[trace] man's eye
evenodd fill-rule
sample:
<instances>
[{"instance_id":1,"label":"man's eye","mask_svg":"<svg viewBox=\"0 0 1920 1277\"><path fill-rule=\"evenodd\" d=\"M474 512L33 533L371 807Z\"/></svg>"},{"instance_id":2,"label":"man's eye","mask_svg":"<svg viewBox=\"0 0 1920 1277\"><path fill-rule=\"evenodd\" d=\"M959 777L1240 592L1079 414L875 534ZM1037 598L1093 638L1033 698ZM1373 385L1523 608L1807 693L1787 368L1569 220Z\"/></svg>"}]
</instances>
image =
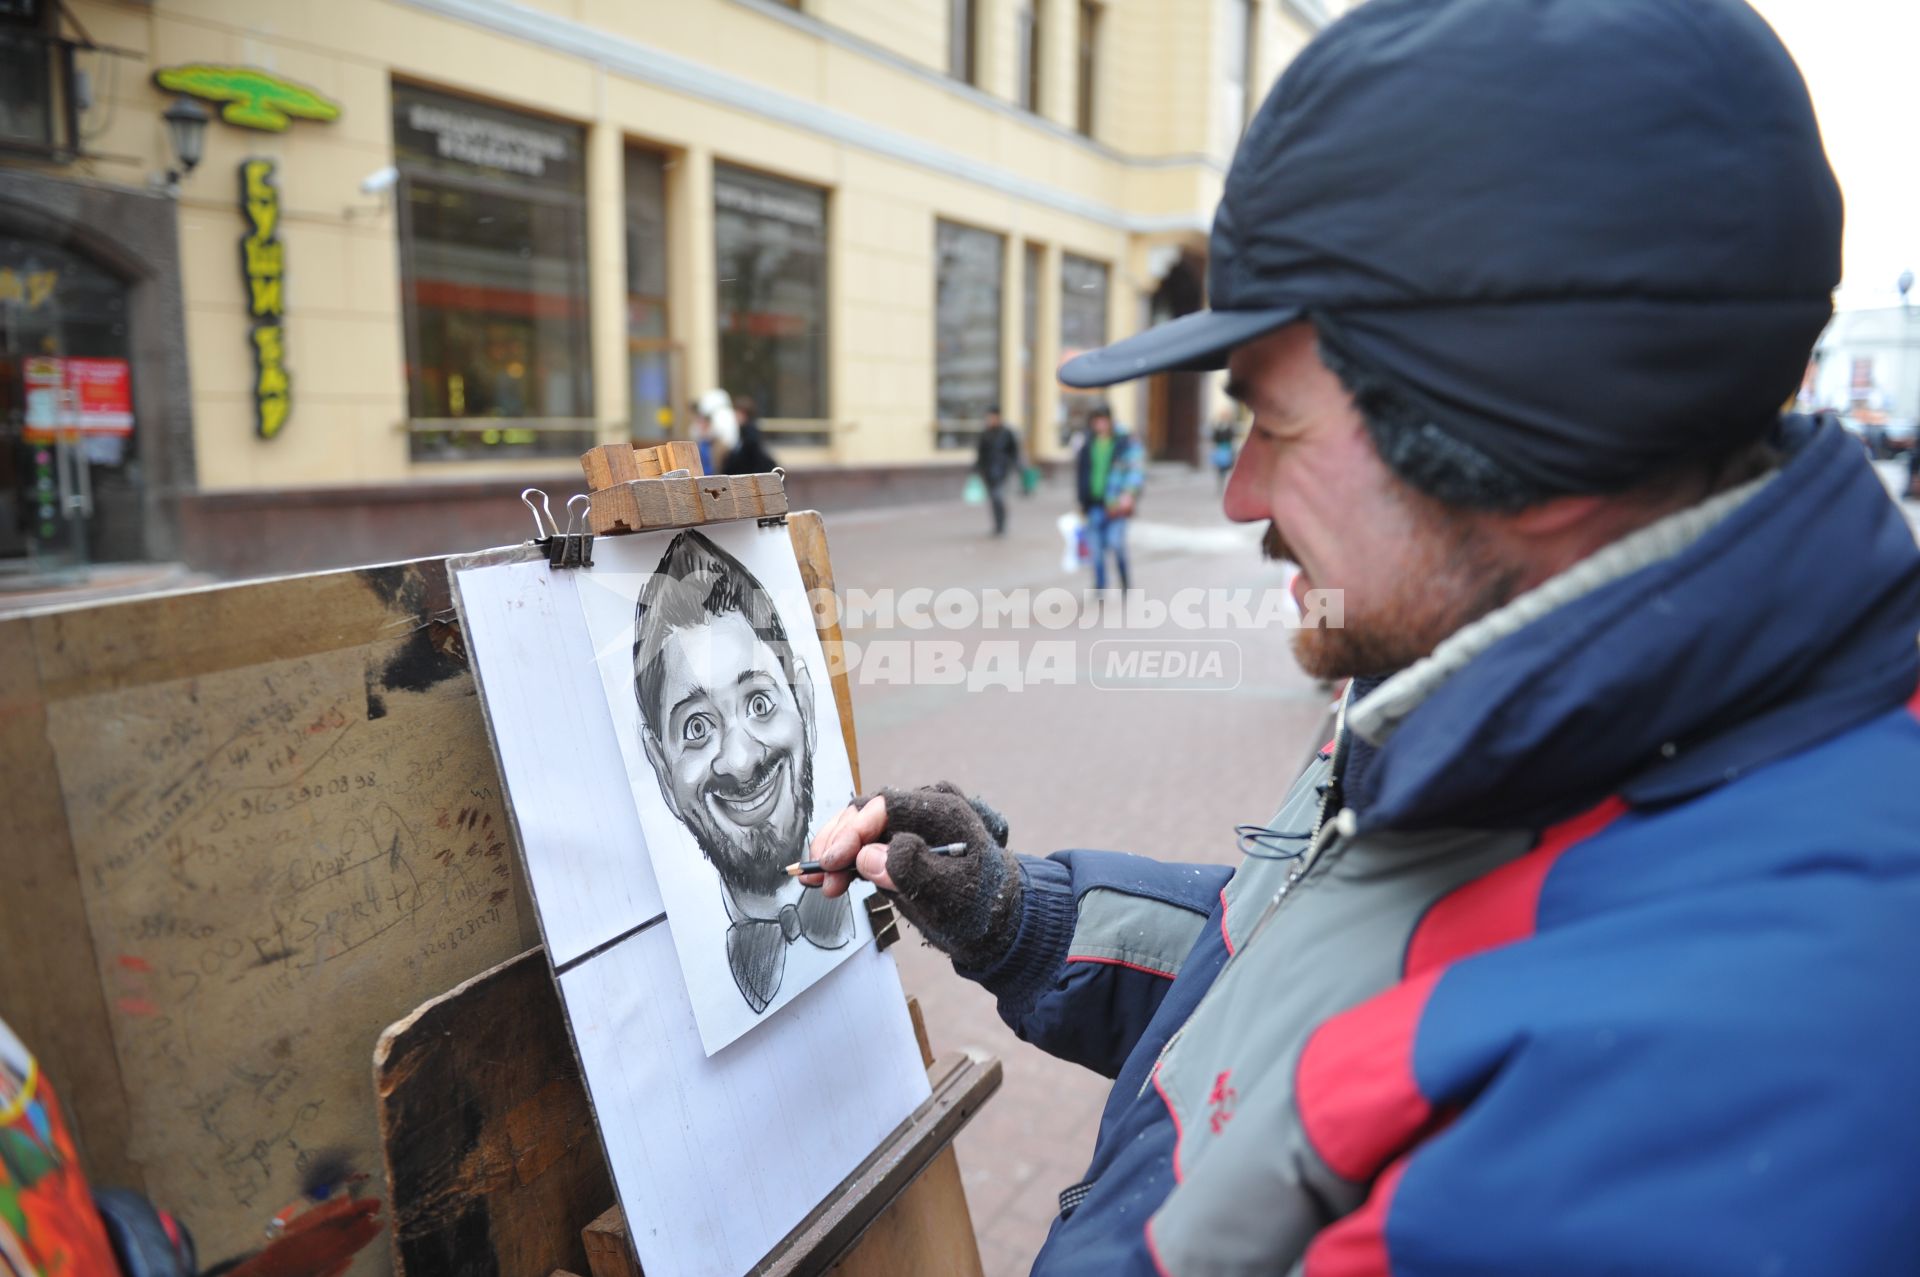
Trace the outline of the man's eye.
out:
<instances>
[{"instance_id":1,"label":"man's eye","mask_svg":"<svg viewBox=\"0 0 1920 1277\"><path fill-rule=\"evenodd\" d=\"M771 714L774 708L774 703L769 694L764 691L755 691L749 699L747 708L750 714L757 718L764 718Z\"/></svg>"},{"instance_id":2,"label":"man's eye","mask_svg":"<svg viewBox=\"0 0 1920 1277\"><path fill-rule=\"evenodd\" d=\"M706 715L695 715L688 718L682 728L683 743L700 743L708 738L712 730L712 723Z\"/></svg>"}]
</instances>

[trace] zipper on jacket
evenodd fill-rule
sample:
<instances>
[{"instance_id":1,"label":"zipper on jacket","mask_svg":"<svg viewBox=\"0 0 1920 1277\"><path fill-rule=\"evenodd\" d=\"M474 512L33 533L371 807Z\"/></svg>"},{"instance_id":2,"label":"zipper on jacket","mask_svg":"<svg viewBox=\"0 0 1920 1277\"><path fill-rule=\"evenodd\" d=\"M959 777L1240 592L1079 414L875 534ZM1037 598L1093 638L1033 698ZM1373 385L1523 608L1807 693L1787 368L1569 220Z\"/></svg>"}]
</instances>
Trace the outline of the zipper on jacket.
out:
<instances>
[{"instance_id":1,"label":"zipper on jacket","mask_svg":"<svg viewBox=\"0 0 1920 1277\"><path fill-rule=\"evenodd\" d=\"M1343 693L1336 719L1335 750L1328 770L1329 784L1321 802L1307 850L1267 906L1235 956L1253 942L1277 911L1282 902L1307 875L1325 851L1340 837L1355 833L1357 818L1355 813L1341 806L1340 774L1347 754L1346 712L1352 689L1350 684ZM1169 1037L1159 1050L1136 1095L1136 1100L1143 1098L1168 1054L1187 1028L1184 1022Z\"/></svg>"},{"instance_id":2,"label":"zipper on jacket","mask_svg":"<svg viewBox=\"0 0 1920 1277\"><path fill-rule=\"evenodd\" d=\"M1342 773L1348 752L1350 736L1346 721L1352 686L1351 680L1342 696L1337 717L1335 749L1328 772L1329 782L1327 792L1323 796L1311 839L1299 862L1272 898L1241 946L1242 951L1253 943L1285 901L1342 837L1351 837L1357 828L1357 814L1343 805Z\"/></svg>"}]
</instances>

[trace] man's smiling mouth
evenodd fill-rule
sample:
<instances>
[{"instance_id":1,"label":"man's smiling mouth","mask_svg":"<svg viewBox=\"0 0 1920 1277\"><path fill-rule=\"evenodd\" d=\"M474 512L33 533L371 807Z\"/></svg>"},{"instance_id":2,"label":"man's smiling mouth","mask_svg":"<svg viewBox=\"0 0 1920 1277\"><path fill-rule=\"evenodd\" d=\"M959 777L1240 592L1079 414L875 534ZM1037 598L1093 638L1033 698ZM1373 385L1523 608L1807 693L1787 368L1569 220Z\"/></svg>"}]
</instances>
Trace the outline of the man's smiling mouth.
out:
<instances>
[{"instance_id":1,"label":"man's smiling mouth","mask_svg":"<svg viewBox=\"0 0 1920 1277\"><path fill-rule=\"evenodd\" d=\"M783 757L778 763L767 769L762 779L749 788L732 795L723 795L709 788L707 797L716 815L725 817L730 823L743 828L752 828L763 824L770 815L779 798L781 790L780 784L789 762Z\"/></svg>"}]
</instances>

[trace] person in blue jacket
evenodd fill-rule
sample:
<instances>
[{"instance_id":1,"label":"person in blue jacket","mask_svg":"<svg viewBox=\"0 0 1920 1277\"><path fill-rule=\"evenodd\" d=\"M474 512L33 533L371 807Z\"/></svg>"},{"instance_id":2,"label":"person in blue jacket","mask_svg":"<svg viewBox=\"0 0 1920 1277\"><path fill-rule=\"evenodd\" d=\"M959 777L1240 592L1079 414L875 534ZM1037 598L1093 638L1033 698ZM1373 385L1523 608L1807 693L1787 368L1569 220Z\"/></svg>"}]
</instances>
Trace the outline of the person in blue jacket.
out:
<instances>
[{"instance_id":1,"label":"person in blue jacket","mask_svg":"<svg viewBox=\"0 0 1920 1277\"><path fill-rule=\"evenodd\" d=\"M1089 413L1087 433L1075 456L1076 494L1083 518L1096 590L1107 589L1108 576L1107 560L1111 557L1122 591L1131 588L1126 533L1144 485L1145 470L1139 443L1131 434L1118 430L1110 406L1101 402Z\"/></svg>"},{"instance_id":2,"label":"person in blue jacket","mask_svg":"<svg viewBox=\"0 0 1920 1277\"><path fill-rule=\"evenodd\" d=\"M1029 1042L1115 1079L1086 1175L1064 1190L1035 1272L1437 1277L1753 1274L1883 1277L1920 1272L1920 789L1920 548L1855 443L1833 425L1783 415L1840 279L1841 202L1802 79L1772 30L1741 0L1372 0L1329 26L1282 75L1235 154L1211 236L1209 309L1081 357L1062 369L1067 384L1092 387L1169 369L1223 367L1253 422L1223 499L1230 519L1267 522L1268 552L1297 563L1301 588L1342 591L1344 626L1298 632L1295 652L1309 674L1348 680L1336 731L1232 865L1197 868L1100 850L1013 856L1005 820L948 785L886 790L844 811L814 842L831 893L858 874L877 883Z\"/></svg>"}]
</instances>

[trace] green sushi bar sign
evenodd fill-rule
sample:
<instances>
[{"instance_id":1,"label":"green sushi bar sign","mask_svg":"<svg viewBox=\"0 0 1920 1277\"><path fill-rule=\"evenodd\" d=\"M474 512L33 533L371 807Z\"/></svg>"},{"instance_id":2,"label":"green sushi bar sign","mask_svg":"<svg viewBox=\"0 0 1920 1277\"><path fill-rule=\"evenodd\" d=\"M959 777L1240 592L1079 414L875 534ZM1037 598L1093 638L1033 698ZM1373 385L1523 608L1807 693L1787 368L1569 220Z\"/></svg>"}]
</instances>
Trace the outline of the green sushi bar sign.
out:
<instances>
[{"instance_id":1,"label":"green sushi bar sign","mask_svg":"<svg viewBox=\"0 0 1920 1277\"><path fill-rule=\"evenodd\" d=\"M285 132L293 118L329 122L340 116L339 105L310 88L255 68L212 64L189 64L157 70L152 78L159 88L219 104L221 119L235 126L271 132Z\"/></svg>"}]
</instances>

